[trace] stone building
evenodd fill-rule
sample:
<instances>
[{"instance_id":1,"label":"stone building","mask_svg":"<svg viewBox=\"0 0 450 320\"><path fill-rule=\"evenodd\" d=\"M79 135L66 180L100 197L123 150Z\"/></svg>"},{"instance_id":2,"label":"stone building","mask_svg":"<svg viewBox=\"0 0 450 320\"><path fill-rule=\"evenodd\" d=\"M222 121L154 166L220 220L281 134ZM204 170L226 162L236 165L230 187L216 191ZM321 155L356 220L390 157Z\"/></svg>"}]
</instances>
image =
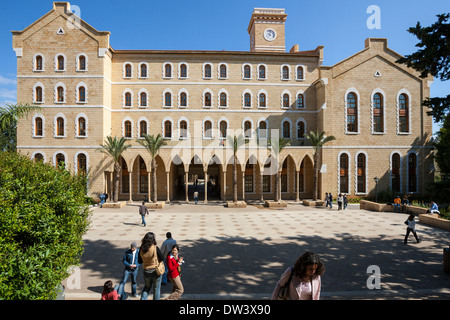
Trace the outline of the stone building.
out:
<instances>
[{"instance_id":1,"label":"stone building","mask_svg":"<svg viewBox=\"0 0 450 320\"><path fill-rule=\"evenodd\" d=\"M113 160L97 150L108 136L125 137L132 146L123 153L119 198L123 200L141 200L150 196L150 153L137 142L145 134L154 135L161 134L167 143L157 157L157 194L160 201L191 200L194 189L200 190L200 199L232 199L233 190L233 152L225 137L243 134L246 142L237 152L237 187L239 199L269 200L274 198L276 172L279 171L280 198L295 200L313 198L313 158L314 150L306 138L306 133L318 130L337 138L322 148L319 179L319 195L322 199L325 192L342 193L363 198L375 190L375 177L379 178L377 190L391 190L401 193L420 193L433 178L430 141L432 122L421 102L429 93L432 78L421 79L416 71L394 62L401 56L387 47L387 39L367 38L361 51L332 66L323 66L324 46L302 52L296 44L287 52L285 45L285 25L287 15L283 9L254 8L248 28L250 51L116 50L109 45L110 32L99 31L72 13L68 2L54 2L51 11L21 31L13 31L13 48L17 57L17 101L42 106L41 110L18 123L18 150L31 157L55 164L62 163L72 171L89 171L89 194L96 199L102 192L112 193ZM279 137L290 138L290 144L278 153L273 151L273 142Z\"/></svg>"}]
</instances>

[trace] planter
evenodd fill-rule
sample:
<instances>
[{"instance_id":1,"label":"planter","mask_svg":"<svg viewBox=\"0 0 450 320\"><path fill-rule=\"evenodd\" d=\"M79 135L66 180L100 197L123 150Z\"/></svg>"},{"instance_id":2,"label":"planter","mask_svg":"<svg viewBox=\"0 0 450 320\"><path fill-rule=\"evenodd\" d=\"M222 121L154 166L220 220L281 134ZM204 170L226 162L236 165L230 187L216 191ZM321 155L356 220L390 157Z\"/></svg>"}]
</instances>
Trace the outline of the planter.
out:
<instances>
[{"instance_id":1,"label":"planter","mask_svg":"<svg viewBox=\"0 0 450 320\"><path fill-rule=\"evenodd\" d=\"M165 204L164 200L159 202L155 202L157 203L152 202L148 203L145 203L145 206L149 209L163 209Z\"/></svg>"},{"instance_id":2,"label":"planter","mask_svg":"<svg viewBox=\"0 0 450 320\"><path fill-rule=\"evenodd\" d=\"M317 201L311 200L303 200L303 205L308 206L322 207L325 206L325 201L321 200L315 200Z\"/></svg>"},{"instance_id":3,"label":"planter","mask_svg":"<svg viewBox=\"0 0 450 320\"><path fill-rule=\"evenodd\" d=\"M235 202L231 201L227 201L226 206L230 208L246 208L246 202L244 201L239 201Z\"/></svg>"},{"instance_id":4,"label":"planter","mask_svg":"<svg viewBox=\"0 0 450 320\"><path fill-rule=\"evenodd\" d=\"M106 202L101 206L104 208L121 208L125 206L126 204L126 202L124 201L120 201L118 202Z\"/></svg>"},{"instance_id":5,"label":"planter","mask_svg":"<svg viewBox=\"0 0 450 320\"><path fill-rule=\"evenodd\" d=\"M420 214L419 217L419 222L428 225L437 227L442 229L449 230L450 230L450 220L445 219L441 218L436 214Z\"/></svg>"},{"instance_id":6,"label":"planter","mask_svg":"<svg viewBox=\"0 0 450 320\"><path fill-rule=\"evenodd\" d=\"M265 206L271 208L280 208L287 207L287 203L283 201L275 202L277 201L267 200L265 202Z\"/></svg>"}]
</instances>

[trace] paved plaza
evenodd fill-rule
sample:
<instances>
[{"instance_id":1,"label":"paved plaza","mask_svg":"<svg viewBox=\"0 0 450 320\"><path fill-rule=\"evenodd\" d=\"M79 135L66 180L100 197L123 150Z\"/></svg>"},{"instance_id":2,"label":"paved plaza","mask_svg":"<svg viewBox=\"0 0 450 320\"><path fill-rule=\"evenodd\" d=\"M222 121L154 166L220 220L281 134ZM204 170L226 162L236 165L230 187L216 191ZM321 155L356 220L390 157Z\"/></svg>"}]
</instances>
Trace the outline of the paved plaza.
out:
<instances>
[{"instance_id":1,"label":"paved plaza","mask_svg":"<svg viewBox=\"0 0 450 320\"><path fill-rule=\"evenodd\" d=\"M142 227L138 207L139 203L129 204L121 209L93 208L91 228L84 237L85 251L82 257L78 282L72 279L70 283L65 283L67 300L89 299L94 300L100 299L103 284L107 279L119 284L123 271L122 256L133 240L139 244L147 231L155 232L159 247L165 239L166 232L170 231L180 246L180 255L185 257L186 262L182 267L182 280L185 292L181 299L269 299L276 283L285 269L293 264L297 258L307 250L317 253L323 260L326 270L322 278L322 300L348 299L450 299L450 276L442 271L443 249L450 245L450 232L418 223L416 229L422 242L417 244L412 234L407 245L403 243L406 227L404 223L408 215L391 212L372 212L359 209L359 205L351 205L344 211L338 211L336 207L332 209L308 207L292 202L286 208L270 209L255 203L241 209L224 207L223 202L211 202L207 204L179 203L168 204L162 209L150 211L146 227ZM367 285L369 277L374 273L367 273L368 266L378 266L380 271L380 289L369 289ZM161 287L161 296L165 298L171 291L171 284ZM141 269L138 278L138 294L143 290L143 277ZM131 290L130 279L124 288L128 294ZM370 278L369 284L376 283Z\"/></svg>"}]
</instances>

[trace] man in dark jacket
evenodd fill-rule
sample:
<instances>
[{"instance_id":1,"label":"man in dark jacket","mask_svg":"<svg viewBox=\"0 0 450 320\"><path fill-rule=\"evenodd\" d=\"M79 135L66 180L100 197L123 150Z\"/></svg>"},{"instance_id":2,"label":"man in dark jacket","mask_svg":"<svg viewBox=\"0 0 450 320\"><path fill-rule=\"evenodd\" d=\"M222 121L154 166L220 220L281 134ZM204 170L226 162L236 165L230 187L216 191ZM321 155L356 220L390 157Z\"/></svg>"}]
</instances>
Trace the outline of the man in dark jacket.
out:
<instances>
[{"instance_id":1,"label":"man in dark jacket","mask_svg":"<svg viewBox=\"0 0 450 320\"><path fill-rule=\"evenodd\" d=\"M144 202L143 200L142 205L139 206L139 214L140 214L142 219L142 223L144 227L146 226L145 215L148 215L149 213L147 206L145 204L145 200Z\"/></svg>"},{"instance_id":2,"label":"man in dark jacket","mask_svg":"<svg viewBox=\"0 0 450 320\"><path fill-rule=\"evenodd\" d=\"M124 269L123 276L118 289L118 294L121 300L126 300L127 296L124 291L124 287L127 281L129 276L131 276L132 291L131 293L133 297L138 297L136 292L137 288L137 283L136 281L138 273L139 264L138 260L139 254L139 250L137 247L136 242L132 242L130 248L125 253L122 261L125 267Z\"/></svg>"}]
</instances>

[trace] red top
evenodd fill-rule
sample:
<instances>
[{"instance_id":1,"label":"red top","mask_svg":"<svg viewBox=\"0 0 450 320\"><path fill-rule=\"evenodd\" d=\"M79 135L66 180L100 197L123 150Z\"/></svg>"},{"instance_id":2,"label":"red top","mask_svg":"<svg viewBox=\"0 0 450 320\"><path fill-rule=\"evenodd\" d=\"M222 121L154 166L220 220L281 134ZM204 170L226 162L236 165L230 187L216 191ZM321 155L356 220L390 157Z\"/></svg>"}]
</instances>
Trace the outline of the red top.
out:
<instances>
[{"instance_id":1,"label":"red top","mask_svg":"<svg viewBox=\"0 0 450 320\"><path fill-rule=\"evenodd\" d=\"M167 256L166 262L168 269L168 276L171 278L175 278L180 275L179 274L178 268L179 266L178 259L174 259L176 258L171 254Z\"/></svg>"},{"instance_id":2,"label":"red top","mask_svg":"<svg viewBox=\"0 0 450 320\"><path fill-rule=\"evenodd\" d=\"M118 294L116 290L114 290L108 293L106 293L102 292L102 295L101 300L118 300L119 298Z\"/></svg>"}]
</instances>

